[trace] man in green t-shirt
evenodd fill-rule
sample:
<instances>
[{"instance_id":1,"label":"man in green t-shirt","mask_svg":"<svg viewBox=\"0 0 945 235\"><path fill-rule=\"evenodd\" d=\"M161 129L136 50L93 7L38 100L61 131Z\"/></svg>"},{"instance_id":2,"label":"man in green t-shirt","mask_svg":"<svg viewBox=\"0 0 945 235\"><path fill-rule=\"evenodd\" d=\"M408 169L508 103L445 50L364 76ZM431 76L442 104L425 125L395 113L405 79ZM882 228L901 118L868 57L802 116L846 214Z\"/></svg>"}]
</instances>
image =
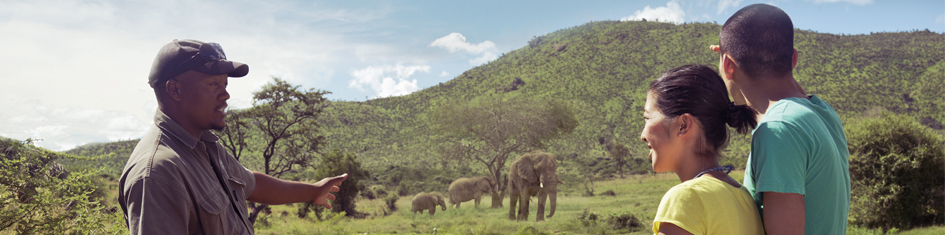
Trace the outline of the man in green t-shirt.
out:
<instances>
[{"instance_id":1,"label":"man in green t-shirt","mask_svg":"<svg viewBox=\"0 0 945 235\"><path fill-rule=\"evenodd\" d=\"M736 105L746 104L758 111L758 125L752 133L751 152L743 183L758 205L764 226L767 234L845 234L850 202L850 184L847 143L842 124L833 108L816 96L807 96L793 76L792 71L797 62L798 55L793 46L793 25L788 15L779 8L764 4L755 4L744 7L728 19L722 27L719 45L713 45L709 48L720 53L719 70Z\"/></svg>"}]
</instances>

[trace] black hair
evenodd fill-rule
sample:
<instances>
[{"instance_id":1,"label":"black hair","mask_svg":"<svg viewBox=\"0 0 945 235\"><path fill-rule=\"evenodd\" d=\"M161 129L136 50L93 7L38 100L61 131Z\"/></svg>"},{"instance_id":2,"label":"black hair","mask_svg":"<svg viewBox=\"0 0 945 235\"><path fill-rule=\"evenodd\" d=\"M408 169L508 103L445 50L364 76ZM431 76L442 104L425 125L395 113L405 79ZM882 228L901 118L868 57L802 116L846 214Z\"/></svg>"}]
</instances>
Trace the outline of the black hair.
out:
<instances>
[{"instance_id":1,"label":"black hair","mask_svg":"<svg viewBox=\"0 0 945 235\"><path fill-rule=\"evenodd\" d=\"M755 119L756 111L746 105L736 105L729 101L729 95L722 79L714 69L705 65L685 65L665 72L655 80L650 83L649 92L653 95L655 107L670 121L684 114L688 113L698 120L704 131L704 140L713 147L701 149L703 155L715 156L727 146L729 138L726 124L736 129L738 133L745 134L752 130L757 123Z\"/></svg>"},{"instance_id":2,"label":"black hair","mask_svg":"<svg viewBox=\"0 0 945 235\"><path fill-rule=\"evenodd\" d=\"M767 77L780 77L791 73L794 49L793 40L794 33L793 24L789 16L782 9L766 4L752 4L741 9L733 14L723 25L719 36L720 40L719 45L722 53L728 53L747 75L754 78Z\"/></svg>"}]
</instances>

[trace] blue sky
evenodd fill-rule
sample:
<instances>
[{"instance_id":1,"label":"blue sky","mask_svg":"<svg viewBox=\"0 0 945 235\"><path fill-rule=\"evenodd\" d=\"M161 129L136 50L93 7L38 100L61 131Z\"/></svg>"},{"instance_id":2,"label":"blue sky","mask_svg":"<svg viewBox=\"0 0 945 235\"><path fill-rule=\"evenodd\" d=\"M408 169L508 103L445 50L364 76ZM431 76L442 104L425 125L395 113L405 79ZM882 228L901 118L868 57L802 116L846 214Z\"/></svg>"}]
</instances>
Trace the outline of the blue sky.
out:
<instances>
[{"instance_id":1,"label":"blue sky","mask_svg":"<svg viewBox=\"0 0 945 235\"><path fill-rule=\"evenodd\" d=\"M469 69L495 59L504 53L523 47L530 38L593 21L646 19L670 22L723 22L739 8L757 2L740 0L608 1L203 1L38 0L34 1L0 0L0 136L19 139L40 138L38 145L54 150L66 150L81 144L139 138L150 126L157 104L146 82L152 60L160 47L176 38L188 38L221 43L229 59L250 64L249 76L230 80L230 108L246 108L252 106L251 93L276 76L303 87L332 91L328 99L354 101L407 94L451 79ZM862 34L919 30L945 31L945 1L794 0L764 2L783 8L792 18L796 28L834 34Z\"/></svg>"}]
</instances>

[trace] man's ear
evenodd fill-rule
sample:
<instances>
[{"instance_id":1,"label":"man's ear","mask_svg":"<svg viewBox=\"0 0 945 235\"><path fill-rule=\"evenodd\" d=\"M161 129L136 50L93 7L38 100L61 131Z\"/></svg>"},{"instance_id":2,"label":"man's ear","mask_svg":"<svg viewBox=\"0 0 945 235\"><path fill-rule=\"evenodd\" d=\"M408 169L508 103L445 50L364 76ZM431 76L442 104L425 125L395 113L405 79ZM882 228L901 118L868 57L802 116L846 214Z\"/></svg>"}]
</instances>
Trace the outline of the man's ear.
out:
<instances>
[{"instance_id":1,"label":"man's ear","mask_svg":"<svg viewBox=\"0 0 945 235\"><path fill-rule=\"evenodd\" d=\"M733 58L727 54L723 54L722 57L722 70L724 71L719 71L724 74L723 78L729 79L730 80L734 80L733 76L734 76L738 67Z\"/></svg>"},{"instance_id":2,"label":"man's ear","mask_svg":"<svg viewBox=\"0 0 945 235\"><path fill-rule=\"evenodd\" d=\"M176 101L180 101L181 99L181 86L182 84L175 80L171 79L165 82L165 91L168 95L168 96Z\"/></svg>"}]
</instances>

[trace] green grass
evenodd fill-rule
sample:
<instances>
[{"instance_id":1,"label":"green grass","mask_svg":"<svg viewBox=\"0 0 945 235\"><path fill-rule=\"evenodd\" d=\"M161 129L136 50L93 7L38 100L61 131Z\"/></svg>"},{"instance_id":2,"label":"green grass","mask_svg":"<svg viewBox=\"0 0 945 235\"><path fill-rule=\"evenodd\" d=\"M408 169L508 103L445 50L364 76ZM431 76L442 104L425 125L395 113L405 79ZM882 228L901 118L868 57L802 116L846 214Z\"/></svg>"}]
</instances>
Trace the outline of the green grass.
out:
<instances>
[{"instance_id":1,"label":"green grass","mask_svg":"<svg viewBox=\"0 0 945 235\"><path fill-rule=\"evenodd\" d=\"M274 206L268 219L271 226L260 226L257 221L256 234L265 234L430 234L436 228L437 234L509 234L530 226L541 232L560 234L613 234L617 233L603 220L613 213L630 213L642 221L645 228L632 234L649 234L651 219L663 193L679 182L674 174L657 174L655 175L635 175L622 179L595 183L595 193L599 194L608 190L613 190L617 196L582 197L580 192L568 188L583 188L583 185L573 184L558 186L565 190L559 194L556 214L542 222L535 222L536 201L532 200L529 221L508 221L509 205L508 198L504 199L502 208L489 208L492 200L488 197L483 198L479 208L474 208L472 201L463 203L460 208L450 208L445 211L438 210L433 216L423 213L414 214L409 211L411 197L407 196L403 197L397 202L398 210L387 216L383 216L385 204L379 199L358 202L358 211L370 214L367 219L334 218L323 221L316 221L312 218L301 219L295 216L295 207L288 205ZM599 216L598 220L584 223L578 218L586 211Z\"/></svg>"},{"instance_id":2,"label":"green grass","mask_svg":"<svg viewBox=\"0 0 945 235\"><path fill-rule=\"evenodd\" d=\"M670 188L680 182L672 172L663 174L631 175L621 179L595 182L594 191L597 196L591 197L582 197L583 185L579 183L570 183L559 186L560 190L556 214L542 222L535 222L535 203L533 199L528 221L508 221L508 198L503 201L504 208L489 208L492 199L486 196L477 210L471 201L463 203L459 209L450 208L445 211L438 210L433 216L424 213L410 214L410 196L401 197L397 202L398 210L384 217L386 204L380 199L358 201L357 211L370 215L364 219L352 219L336 214L332 218L321 221L316 221L311 213L307 219L299 219L295 214L296 208L292 205L278 205L272 207L272 215L261 214L255 226L256 234L432 234L435 227L438 234L641 234L651 234L652 218L663 194ZM644 227L631 233L624 230L613 230L605 219L613 214L629 214L633 215L641 221ZM916 235L921 234L945 234L945 226L933 226L903 231L892 231L888 234ZM884 234L879 230L873 230L850 226L847 234ZM113 201L117 196L116 182L109 182L109 197ZM596 221L579 219L585 212L599 216ZM730 175L738 181L742 181L744 171L733 171ZM123 220L116 218L114 226L124 227ZM616 196L601 196L607 190L613 190ZM533 233L525 232L529 228L535 228ZM269 226L263 225L262 220L268 220ZM9 234L9 231L0 231L0 234Z\"/></svg>"},{"instance_id":3,"label":"green grass","mask_svg":"<svg viewBox=\"0 0 945 235\"><path fill-rule=\"evenodd\" d=\"M370 215L366 219L353 219L337 215L332 218L317 222L310 213L309 218L301 219L295 216L296 207L289 205L279 205L272 208L273 213L268 215L269 227L257 222L255 234L432 234L435 228L438 234L651 234L652 219L661 198L668 189L679 183L678 177L671 173L645 175L632 175L625 178L599 182L594 184L596 197L582 197L583 184L569 184L561 186L556 214L542 222L535 222L535 200L531 204L529 221L508 221L508 198L503 201L504 208L489 208L491 199L486 196L478 209L474 207L472 201L463 203L459 209L450 208L445 211L438 210L433 217L425 213L410 214L410 196L401 197L397 202L398 210L386 216L383 215L385 206L381 199L363 200L357 203L357 210ZM643 227L633 232L613 229L606 219L613 214L632 214L642 222ZM945 226L935 226L904 231L893 232L889 234L945 234ZM872 230L850 226L847 234L883 234L878 230ZM585 211L598 216L597 220L580 220ZM743 171L736 171L729 174L740 182L743 177ZM601 193L612 189L617 196L602 196Z\"/></svg>"}]
</instances>

